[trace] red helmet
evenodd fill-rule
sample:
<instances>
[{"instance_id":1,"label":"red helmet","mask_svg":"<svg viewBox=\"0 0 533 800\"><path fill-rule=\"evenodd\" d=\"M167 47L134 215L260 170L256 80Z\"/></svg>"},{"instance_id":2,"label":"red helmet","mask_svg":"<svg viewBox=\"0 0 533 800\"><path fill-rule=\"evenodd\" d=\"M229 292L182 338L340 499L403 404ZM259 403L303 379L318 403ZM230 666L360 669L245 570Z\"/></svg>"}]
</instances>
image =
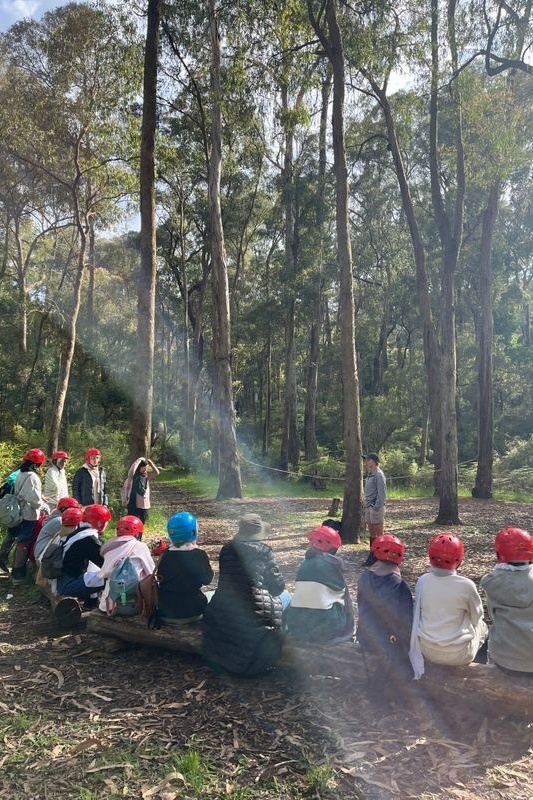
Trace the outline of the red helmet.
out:
<instances>
[{"instance_id":1,"label":"red helmet","mask_svg":"<svg viewBox=\"0 0 533 800\"><path fill-rule=\"evenodd\" d=\"M429 545L428 552L430 563L435 567L443 569L454 570L460 565L464 557L464 546L461 540L453 534L446 532L440 532L434 536Z\"/></svg>"},{"instance_id":2,"label":"red helmet","mask_svg":"<svg viewBox=\"0 0 533 800\"><path fill-rule=\"evenodd\" d=\"M529 561L533 561L533 537L527 532L521 529L512 527L503 529L496 535L494 546L498 562Z\"/></svg>"},{"instance_id":3,"label":"red helmet","mask_svg":"<svg viewBox=\"0 0 533 800\"><path fill-rule=\"evenodd\" d=\"M132 536L136 537L142 534L144 530L144 526L141 520L137 517L133 515L127 515L118 520L116 527L116 532L117 536Z\"/></svg>"},{"instance_id":4,"label":"red helmet","mask_svg":"<svg viewBox=\"0 0 533 800\"><path fill-rule=\"evenodd\" d=\"M323 525L320 525L307 533L306 535L311 545L322 552L327 552L333 549L337 549L341 546L342 542L341 538L338 532L333 529Z\"/></svg>"},{"instance_id":5,"label":"red helmet","mask_svg":"<svg viewBox=\"0 0 533 800\"><path fill-rule=\"evenodd\" d=\"M403 559L405 551L405 546L402 540L394 535L388 534L384 534L374 538L370 548L373 555L379 560L392 562L399 565Z\"/></svg>"},{"instance_id":6,"label":"red helmet","mask_svg":"<svg viewBox=\"0 0 533 800\"><path fill-rule=\"evenodd\" d=\"M89 448L85 453L85 461L88 462L91 456L101 456L101 452L96 448Z\"/></svg>"},{"instance_id":7,"label":"red helmet","mask_svg":"<svg viewBox=\"0 0 533 800\"><path fill-rule=\"evenodd\" d=\"M85 507L83 514L83 521L88 523L92 527L100 532L104 530L108 522L112 517L110 510L105 506L98 504L92 504Z\"/></svg>"},{"instance_id":8,"label":"red helmet","mask_svg":"<svg viewBox=\"0 0 533 800\"><path fill-rule=\"evenodd\" d=\"M54 461L61 458L65 459L69 459L68 453L65 451L55 451L51 456L51 461Z\"/></svg>"},{"instance_id":9,"label":"red helmet","mask_svg":"<svg viewBox=\"0 0 533 800\"><path fill-rule=\"evenodd\" d=\"M82 522L83 518L83 512L81 507L69 507L62 513L61 518L61 523L63 527L76 527Z\"/></svg>"},{"instance_id":10,"label":"red helmet","mask_svg":"<svg viewBox=\"0 0 533 800\"><path fill-rule=\"evenodd\" d=\"M23 462L31 462L38 465L42 465L46 460L46 456L44 452L40 449L36 448L32 448L25 453L22 459Z\"/></svg>"},{"instance_id":11,"label":"red helmet","mask_svg":"<svg viewBox=\"0 0 533 800\"><path fill-rule=\"evenodd\" d=\"M59 499L56 506L58 510L62 512L69 508L75 508L80 509L81 507L80 503L76 499L72 497L65 497Z\"/></svg>"}]
</instances>

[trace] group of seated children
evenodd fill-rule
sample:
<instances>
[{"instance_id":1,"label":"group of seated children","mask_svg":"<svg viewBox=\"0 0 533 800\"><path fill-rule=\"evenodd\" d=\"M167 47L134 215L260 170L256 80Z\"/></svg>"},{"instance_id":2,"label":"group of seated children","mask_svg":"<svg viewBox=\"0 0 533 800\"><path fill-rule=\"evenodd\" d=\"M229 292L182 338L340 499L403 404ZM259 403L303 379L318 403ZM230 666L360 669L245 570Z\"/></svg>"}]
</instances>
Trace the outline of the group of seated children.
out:
<instances>
[{"instance_id":1,"label":"group of seated children","mask_svg":"<svg viewBox=\"0 0 533 800\"><path fill-rule=\"evenodd\" d=\"M414 607L409 586L402 580L399 568L405 549L401 539L386 534L375 539L371 546L377 562L361 574L358 586L358 617L357 638L365 658L370 688L376 675L380 675L379 686L388 685L394 691L400 681L413 677L418 680L424 673L425 661L438 665L463 666L475 661L485 662L487 644L489 662L511 672L533 675L533 537L524 530L506 527L497 534L494 546L497 562L492 572L481 579L480 585L486 594L488 612L492 623L489 629L484 622L482 601L473 581L457 573L464 556L464 547L459 537L441 531L429 542L428 553L431 569L419 578L415 587Z\"/></svg>"},{"instance_id":2,"label":"group of seated children","mask_svg":"<svg viewBox=\"0 0 533 800\"><path fill-rule=\"evenodd\" d=\"M219 556L219 579L215 592L201 591L214 577L207 553L198 547L197 518L185 511L172 515L167 523L168 543L151 551L160 557L156 568L148 547L141 540L144 525L136 516L123 516L117 523L116 536L102 544L100 537L112 515L106 507L92 504L82 509L73 498L63 498L43 527L34 548L44 575L47 555L59 540L61 565L57 578L57 593L78 597L110 614L133 614L137 612L135 589L140 580L156 572L158 587L158 612L163 621L180 624L201 620L204 658L211 666L250 677L270 670L279 660L285 634L298 641L323 645L352 639L354 632L354 612L338 552L342 542L338 532L323 524L308 532L309 547L297 571L294 593L289 594L272 549L266 543L271 528L256 514L243 515L234 538L222 546ZM487 634L481 599L473 581L457 573L464 556L463 542L452 533L438 533L429 543L428 553L431 569L417 580L414 599L399 570L406 550L400 538L386 533L373 539L371 549L376 561L360 575L357 591L358 618L357 634L371 688L374 676L379 676L378 686L387 683L394 692L400 683L423 676L425 662L458 666L481 660ZM503 669L533 674L533 538L523 530L509 527L499 532L494 543L497 561L494 571L481 580L492 624L488 633L489 660Z\"/></svg>"}]
</instances>

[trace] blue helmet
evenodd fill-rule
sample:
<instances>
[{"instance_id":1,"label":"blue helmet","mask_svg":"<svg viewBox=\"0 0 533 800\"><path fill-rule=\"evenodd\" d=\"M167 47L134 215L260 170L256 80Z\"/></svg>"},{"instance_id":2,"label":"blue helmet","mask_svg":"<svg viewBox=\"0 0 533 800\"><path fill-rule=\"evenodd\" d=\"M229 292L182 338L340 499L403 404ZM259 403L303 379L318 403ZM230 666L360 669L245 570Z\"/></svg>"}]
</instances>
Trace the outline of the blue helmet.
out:
<instances>
[{"instance_id":1,"label":"blue helmet","mask_svg":"<svg viewBox=\"0 0 533 800\"><path fill-rule=\"evenodd\" d=\"M168 519L167 524L167 529L168 535L173 544L189 542L193 542L197 539L198 531L197 518L188 512L184 511L175 514Z\"/></svg>"}]
</instances>

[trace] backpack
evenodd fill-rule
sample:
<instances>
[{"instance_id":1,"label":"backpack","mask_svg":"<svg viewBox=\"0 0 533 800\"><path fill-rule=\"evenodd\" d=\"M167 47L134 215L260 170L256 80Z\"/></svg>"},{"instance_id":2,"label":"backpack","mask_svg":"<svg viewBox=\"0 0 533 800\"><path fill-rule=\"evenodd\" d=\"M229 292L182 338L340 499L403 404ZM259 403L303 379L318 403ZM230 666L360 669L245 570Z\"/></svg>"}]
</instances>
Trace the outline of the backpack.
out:
<instances>
[{"instance_id":1,"label":"backpack","mask_svg":"<svg viewBox=\"0 0 533 800\"><path fill-rule=\"evenodd\" d=\"M119 561L114 567L109 579L109 592L106 599L107 614L110 616L116 615L121 616L133 616L138 613L137 592L137 588L139 584L139 576L132 560L128 555Z\"/></svg>"},{"instance_id":2,"label":"backpack","mask_svg":"<svg viewBox=\"0 0 533 800\"><path fill-rule=\"evenodd\" d=\"M52 580L61 576L63 569L63 557L64 541L60 540L56 542L55 538L50 541L43 554L40 565L41 575L45 578Z\"/></svg>"},{"instance_id":3,"label":"backpack","mask_svg":"<svg viewBox=\"0 0 533 800\"><path fill-rule=\"evenodd\" d=\"M22 515L19 501L16 495L10 492L4 495L0 500L0 524L8 528L14 528L22 522Z\"/></svg>"},{"instance_id":4,"label":"backpack","mask_svg":"<svg viewBox=\"0 0 533 800\"><path fill-rule=\"evenodd\" d=\"M161 629L161 621L158 604L159 577L158 579L157 568L152 574L148 575L139 581L137 588L139 615L147 621L147 626L151 629Z\"/></svg>"},{"instance_id":5,"label":"backpack","mask_svg":"<svg viewBox=\"0 0 533 800\"><path fill-rule=\"evenodd\" d=\"M20 470L10 474L1 489L6 492L0 498L0 524L8 528L13 528L18 526L22 521L22 513L20 503L17 495L14 489L16 476ZM19 491L27 480L22 482ZM12 479L15 475L15 480Z\"/></svg>"}]
</instances>

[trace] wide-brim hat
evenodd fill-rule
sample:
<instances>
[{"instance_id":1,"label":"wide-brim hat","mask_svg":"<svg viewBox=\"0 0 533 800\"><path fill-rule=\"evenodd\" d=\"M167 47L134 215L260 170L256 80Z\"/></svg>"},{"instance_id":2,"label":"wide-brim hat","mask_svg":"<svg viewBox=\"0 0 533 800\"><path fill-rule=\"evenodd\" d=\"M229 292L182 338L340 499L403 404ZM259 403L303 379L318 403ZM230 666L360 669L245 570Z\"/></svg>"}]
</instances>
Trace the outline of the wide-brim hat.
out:
<instances>
[{"instance_id":1,"label":"wide-brim hat","mask_svg":"<svg viewBox=\"0 0 533 800\"><path fill-rule=\"evenodd\" d=\"M271 532L271 526L267 523L264 522L258 514L249 513L240 518L237 538L243 540L262 540L268 538Z\"/></svg>"}]
</instances>

